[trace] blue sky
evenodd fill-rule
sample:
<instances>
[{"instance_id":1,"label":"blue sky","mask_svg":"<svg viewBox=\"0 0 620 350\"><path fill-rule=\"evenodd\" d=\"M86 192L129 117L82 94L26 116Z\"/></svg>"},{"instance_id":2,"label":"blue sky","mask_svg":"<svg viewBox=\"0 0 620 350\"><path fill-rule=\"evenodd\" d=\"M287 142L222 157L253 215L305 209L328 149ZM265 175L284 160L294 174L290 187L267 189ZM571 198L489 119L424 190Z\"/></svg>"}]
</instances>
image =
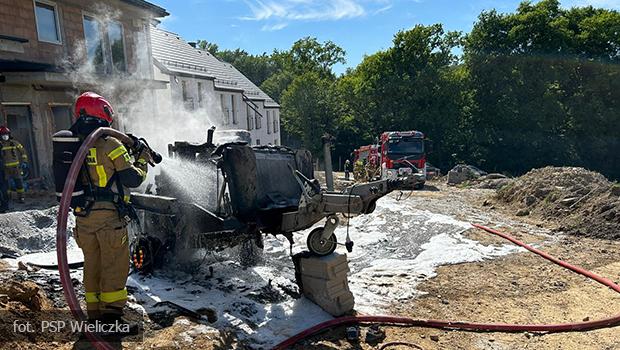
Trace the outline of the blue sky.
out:
<instances>
[{"instance_id":1,"label":"blue sky","mask_svg":"<svg viewBox=\"0 0 620 350\"><path fill-rule=\"evenodd\" d=\"M317 37L321 41L331 40L347 51L347 64L334 69L339 73L360 63L364 56L389 47L396 31L410 28L417 24L442 23L447 30L470 31L480 11L494 8L501 12L513 12L519 4L519 0L498 1L494 0L270 0L152 0L172 14L161 23L164 28L179 34L188 41L204 39L227 49L241 48L253 54L268 53L275 49L287 49L298 39L307 36ZM620 0L563 0L562 6L589 5L620 9Z\"/></svg>"}]
</instances>

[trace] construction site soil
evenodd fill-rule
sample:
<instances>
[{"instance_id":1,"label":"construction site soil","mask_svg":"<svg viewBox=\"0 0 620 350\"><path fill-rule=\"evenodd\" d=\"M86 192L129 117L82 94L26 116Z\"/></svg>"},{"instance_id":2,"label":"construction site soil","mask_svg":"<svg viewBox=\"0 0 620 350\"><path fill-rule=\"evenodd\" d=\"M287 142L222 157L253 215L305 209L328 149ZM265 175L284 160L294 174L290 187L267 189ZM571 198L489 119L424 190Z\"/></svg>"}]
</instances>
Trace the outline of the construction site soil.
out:
<instances>
[{"instance_id":1,"label":"construction site soil","mask_svg":"<svg viewBox=\"0 0 620 350\"><path fill-rule=\"evenodd\" d=\"M513 181L500 189L497 194L497 200L514 208L519 216L526 216L530 215L544 220L556 231L561 231L580 236L614 239L620 239L620 184L609 182L603 175L582 168L566 167L547 167L539 169L535 169Z\"/></svg>"},{"instance_id":2,"label":"construction site soil","mask_svg":"<svg viewBox=\"0 0 620 350\"><path fill-rule=\"evenodd\" d=\"M583 267L618 282L620 278L620 241L601 237L618 238L618 234L601 214L618 219L618 199L616 186L597 174L574 168L546 168L533 171L496 191L487 189L449 187L440 182L430 182L424 191L395 193L381 201L375 214L351 220L351 237L359 242L350 258L352 290L358 301L358 313L387 314L411 317L467 321L513 323L559 323L598 319L620 312L620 295L585 278L558 267L539 257L521 249L510 248L506 241L481 231L467 228L463 223L478 223L497 228L564 260ZM419 328L385 327L386 338L378 342L365 343L364 338L367 327L361 327L361 339L358 343L346 340L345 327L338 327L312 337L296 345L295 349L377 349L388 342L404 342L410 345L389 346L385 349L609 349L620 349L617 343L620 327L592 331L554 334L461 332ZM115 344L115 348L138 349L192 349L269 348L269 341L256 346L256 339L267 333L279 342L291 334L287 323L304 319L286 319L291 312L287 305L313 309L277 288L290 283L279 281L272 291L281 296L277 299L261 298L259 305L272 303L285 310L267 313L272 319L250 326L257 332L254 338L241 337L247 330L242 318L227 323L203 324L177 314L164 326L160 320L147 320L144 341ZM0 260L0 320L4 323L25 312L65 307L58 278L9 259ZM18 253L41 250L51 244L53 228L42 225L39 216L53 217L55 209L36 208L25 215L23 211L9 214L6 225L26 224L29 240L37 233L44 236L43 242L23 242L6 226L0 226L9 250ZM9 332L0 334L0 348L23 349L88 349L88 342L78 341L76 334L48 342L36 342L36 335L26 340ZM272 240L265 243L278 248L267 249L263 271L281 272L288 280L291 272L285 257L288 247ZM427 271L425 263L441 230L451 231L438 244L437 251L445 255L456 254L455 249L465 249L469 255L438 260L437 267ZM213 299L229 281L212 281L214 288L196 298ZM217 311L235 313L235 304L255 307L235 294L223 294L237 298L228 310ZM187 292L184 298L202 292L198 286L181 279ZM383 260L395 271L383 270L371 262ZM130 296L131 306L148 295L143 292ZM423 271L408 277L407 266ZM369 239L378 232L388 233L377 240ZM78 273L73 281L76 288L81 289ZM241 284L247 271L238 270ZM307 313L305 317L315 323L314 314ZM569 206L562 201L576 196ZM157 286L152 286L149 296L156 292ZM273 329L261 334L261 328ZM267 287L260 285L253 289L260 290ZM275 315L282 314L283 320L278 320ZM614 207L603 211L608 204ZM406 239L418 235L419 239Z\"/></svg>"}]
</instances>

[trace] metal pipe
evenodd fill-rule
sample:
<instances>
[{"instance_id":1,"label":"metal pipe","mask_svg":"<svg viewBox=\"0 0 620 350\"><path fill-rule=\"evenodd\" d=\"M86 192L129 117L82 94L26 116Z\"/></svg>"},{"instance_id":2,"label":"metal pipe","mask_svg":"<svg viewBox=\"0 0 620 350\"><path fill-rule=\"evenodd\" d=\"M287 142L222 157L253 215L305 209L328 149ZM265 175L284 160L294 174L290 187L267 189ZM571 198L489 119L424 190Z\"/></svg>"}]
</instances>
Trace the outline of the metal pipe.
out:
<instances>
[{"instance_id":1,"label":"metal pipe","mask_svg":"<svg viewBox=\"0 0 620 350\"><path fill-rule=\"evenodd\" d=\"M326 186L329 191L333 191L334 189L333 171L332 164L331 151L332 135L326 134L323 138L323 146L324 154L325 168Z\"/></svg>"}]
</instances>

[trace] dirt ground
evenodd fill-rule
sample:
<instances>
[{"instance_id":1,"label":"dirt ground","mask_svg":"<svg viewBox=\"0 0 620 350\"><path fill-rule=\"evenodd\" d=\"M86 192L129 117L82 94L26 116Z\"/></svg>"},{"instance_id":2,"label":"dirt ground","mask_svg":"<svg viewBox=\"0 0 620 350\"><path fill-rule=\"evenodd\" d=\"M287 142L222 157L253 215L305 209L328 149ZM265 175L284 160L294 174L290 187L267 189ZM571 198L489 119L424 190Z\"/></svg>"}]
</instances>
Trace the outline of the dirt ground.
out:
<instances>
[{"instance_id":1,"label":"dirt ground","mask_svg":"<svg viewBox=\"0 0 620 350\"><path fill-rule=\"evenodd\" d=\"M421 319L439 319L463 321L508 323L561 323L600 319L620 312L620 295L611 290L585 278L565 270L529 252L521 252L482 262L443 266L437 270L437 276L415 286L424 295L393 305L384 313ZM401 196L409 208L426 210L451 216L467 222L479 222L492 227L501 222L501 230L573 264L578 265L618 282L620 278L620 242L616 241L560 235L544 235L556 226L550 220L540 221L532 216L516 216L514 208L505 207L492 199L494 190L448 187L441 182L431 182L424 191L395 193L390 196ZM315 336L295 346L296 349L379 349L388 342L405 342L411 345L389 346L385 349L576 349L619 349L620 327L602 329L588 332L553 334L460 332L421 328L382 327L387 337L378 343L368 344L363 340L367 327L362 327L362 341L351 343L345 339L345 328L341 327ZM179 316L170 327L158 329L149 323L144 342L116 344L117 349L212 349L253 348L237 341L235 333L195 324ZM29 341L2 342L9 334L0 335L0 349L88 349L90 345L84 341L66 344L62 342L33 344ZM487 244L505 244L503 240L481 231L470 230L467 234L469 238ZM0 264L0 281L21 280L34 273L9 271ZM0 300L0 311L24 309L23 305L12 301L7 304ZM338 173L336 188L347 185ZM43 298L42 308L47 308L49 303Z\"/></svg>"},{"instance_id":2,"label":"dirt ground","mask_svg":"<svg viewBox=\"0 0 620 350\"><path fill-rule=\"evenodd\" d=\"M561 323L594 320L611 316L620 312L620 295L610 289L551 263L530 252L522 252L485 262L460 264L440 267L437 276L421 284L417 288L426 294L409 302L392 305L390 314L421 319L435 319L482 322L530 324L535 323ZM412 345L389 346L385 349L554 349L620 349L620 327L609 328L592 331L554 334L462 332L420 328L382 327L386 333L386 339L377 344L364 343L365 326L361 328L362 342L349 342L344 338L345 328L341 327L330 332L314 336L295 348L338 349L376 349L389 342L406 342ZM554 240L535 234L524 234L513 228L501 228L504 232L509 233L526 242L536 244L543 250L555 256L609 278L616 282L620 281L620 242L607 240L562 236ZM471 203L480 210L505 216L544 228L551 223L528 218L516 217L510 209L496 208L490 199L492 192L467 189L452 188L436 183L441 192L419 193L423 196L443 197L448 201L461 200ZM486 243L504 243L502 239L480 231L471 230L468 234L470 238Z\"/></svg>"}]
</instances>

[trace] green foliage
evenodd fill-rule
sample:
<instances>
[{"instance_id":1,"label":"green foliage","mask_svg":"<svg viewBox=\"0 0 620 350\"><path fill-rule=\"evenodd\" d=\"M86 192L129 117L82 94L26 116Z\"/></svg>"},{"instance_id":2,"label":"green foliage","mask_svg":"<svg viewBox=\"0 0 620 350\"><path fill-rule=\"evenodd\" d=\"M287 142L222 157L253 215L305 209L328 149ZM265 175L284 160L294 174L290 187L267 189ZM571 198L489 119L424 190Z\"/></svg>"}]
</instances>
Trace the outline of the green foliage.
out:
<instances>
[{"instance_id":1,"label":"green foliage","mask_svg":"<svg viewBox=\"0 0 620 350\"><path fill-rule=\"evenodd\" d=\"M204 40L198 40L196 43L196 47L202 50L205 50L209 52L214 55L219 51L219 47L217 44L213 43L209 43L208 41Z\"/></svg>"},{"instance_id":2,"label":"green foliage","mask_svg":"<svg viewBox=\"0 0 620 350\"><path fill-rule=\"evenodd\" d=\"M333 100L333 96L331 93L333 82L327 79L322 78L318 72L313 71L309 71L295 78L283 93L281 102L283 111L287 117L283 119L283 127L291 134L301 139L304 146L316 155L320 155L322 147L322 137L326 132L334 130L338 121L334 119Z\"/></svg>"},{"instance_id":3,"label":"green foliage","mask_svg":"<svg viewBox=\"0 0 620 350\"><path fill-rule=\"evenodd\" d=\"M465 47L465 59L474 91L473 105L478 134L476 143L485 162L482 166L494 171L505 170L521 173L533 167L548 165L579 165L598 170L612 177L620 177L620 160L611 150L620 146L617 126L620 121L620 83L618 79L620 72L620 13L589 7L566 10L561 8L557 0L545 0L534 4L523 2L516 13L500 15L493 11L482 13L467 40Z\"/></svg>"},{"instance_id":4,"label":"green foliage","mask_svg":"<svg viewBox=\"0 0 620 350\"><path fill-rule=\"evenodd\" d=\"M493 172L522 173L532 168L550 165L569 165L584 166L616 179L620 178L620 55L620 12L590 7L562 8L558 0L542 0L538 2L523 2L514 13L500 14L494 10L481 13L471 32L465 36L457 32L447 32L438 24L427 26L421 25L395 34L392 47L368 56L355 68L338 77L332 73L333 65L345 62L345 51L330 41L322 43L308 37L299 40L288 50L255 56L241 50L216 52L217 57L233 64L282 105L283 134L296 138L320 157L320 138L326 132L336 136L335 159L346 157L358 146L372 143L381 132L392 130L420 130L435 142L435 152L430 157L431 163L448 170L456 163L472 163Z\"/></svg>"}]
</instances>

